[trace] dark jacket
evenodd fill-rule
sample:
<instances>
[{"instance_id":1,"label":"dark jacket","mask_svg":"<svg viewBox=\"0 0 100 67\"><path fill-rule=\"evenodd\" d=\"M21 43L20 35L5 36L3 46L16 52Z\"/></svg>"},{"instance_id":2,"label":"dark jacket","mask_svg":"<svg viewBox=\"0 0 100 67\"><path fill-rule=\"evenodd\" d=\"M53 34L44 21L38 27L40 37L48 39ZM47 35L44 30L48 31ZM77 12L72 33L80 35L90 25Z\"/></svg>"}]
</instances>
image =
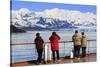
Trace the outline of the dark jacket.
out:
<instances>
[{"instance_id":1,"label":"dark jacket","mask_svg":"<svg viewBox=\"0 0 100 67\"><path fill-rule=\"evenodd\" d=\"M34 43L35 41L36 49L42 49L43 48L43 44L44 42L42 38L40 37L36 37Z\"/></svg>"}]
</instances>

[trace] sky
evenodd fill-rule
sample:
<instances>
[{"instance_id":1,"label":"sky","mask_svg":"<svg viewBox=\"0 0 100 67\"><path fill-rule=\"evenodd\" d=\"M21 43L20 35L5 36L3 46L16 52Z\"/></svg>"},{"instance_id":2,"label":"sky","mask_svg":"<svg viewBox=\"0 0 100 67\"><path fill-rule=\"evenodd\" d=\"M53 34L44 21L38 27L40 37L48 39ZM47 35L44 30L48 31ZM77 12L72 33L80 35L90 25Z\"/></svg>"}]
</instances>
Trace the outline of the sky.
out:
<instances>
[{"instance_id":1,"label":"sky","mask_svg":"<svg viewBox=\"0 0 100 67\"><path fill-rule=\"evenodd\" d=\"M57 8L67 10L76 10L84 13L89 12L96 14L96 6L94 5L86 5L72 4L68 4L58 3L54 3L40 2L26 1L18 1L12 0L11 3L10 8L11 6L11 10L18 10L22 8L26 8L30 10L31 11L43 11L43 10Z\"/></svg>"}]
</instances>

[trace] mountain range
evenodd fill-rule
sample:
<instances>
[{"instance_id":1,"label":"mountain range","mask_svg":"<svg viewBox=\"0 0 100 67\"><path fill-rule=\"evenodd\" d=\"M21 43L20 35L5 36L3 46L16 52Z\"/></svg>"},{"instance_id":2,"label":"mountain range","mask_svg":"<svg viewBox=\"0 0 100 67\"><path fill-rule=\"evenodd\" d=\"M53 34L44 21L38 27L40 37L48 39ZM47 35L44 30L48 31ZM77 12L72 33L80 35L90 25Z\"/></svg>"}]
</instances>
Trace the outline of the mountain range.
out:
<instances>
[{"instance_id":1,"label":"mountain range","mask_svg":"<svg viewBox=\"0 0 100 67\"><path fill-rule=\"evenodd\" d=\"M19 28L21 28L27 30L54 30L69 29L96 29L96 14L88 12L84 13L79 11L71 10L67 10L56 8L51 9L47 9L43 11L31 11L26 8L21 8L21 9L16 11L12 10L11 13L11 24Z\"/></svg>"}]
</instances>

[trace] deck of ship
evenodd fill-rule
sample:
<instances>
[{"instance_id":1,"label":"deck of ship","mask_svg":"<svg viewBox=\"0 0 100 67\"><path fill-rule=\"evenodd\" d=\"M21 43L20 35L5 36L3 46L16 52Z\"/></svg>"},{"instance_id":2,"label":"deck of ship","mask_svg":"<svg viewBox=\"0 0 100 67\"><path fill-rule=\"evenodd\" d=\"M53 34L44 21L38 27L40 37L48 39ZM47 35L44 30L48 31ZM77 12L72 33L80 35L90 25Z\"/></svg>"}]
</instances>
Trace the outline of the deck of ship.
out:
<instances>
[{"instance_id":1,"label":"deck of ship","mask_svg":"<svg viewBox=\"0 0 100 67\"><path fill-rule=\"evenodd\" d=\"M44 63L40 65L53 64L61 64L74 63L79 63L83 62L81 63L86 62L95 62L97 57L96 58L96 54L94 53L92 54L90 54L85 57L86 58L81 58L78 60L79 59L74 59L64 58L60 58L60 61L59 62L55 62L55 63L52 61L50 61L44 64ZM31 66L38 65L38 63L37 65L35 61L27 61L25 62L20 62L11 64L11 67L25 66Z\"/></svg>"}]
</instances>

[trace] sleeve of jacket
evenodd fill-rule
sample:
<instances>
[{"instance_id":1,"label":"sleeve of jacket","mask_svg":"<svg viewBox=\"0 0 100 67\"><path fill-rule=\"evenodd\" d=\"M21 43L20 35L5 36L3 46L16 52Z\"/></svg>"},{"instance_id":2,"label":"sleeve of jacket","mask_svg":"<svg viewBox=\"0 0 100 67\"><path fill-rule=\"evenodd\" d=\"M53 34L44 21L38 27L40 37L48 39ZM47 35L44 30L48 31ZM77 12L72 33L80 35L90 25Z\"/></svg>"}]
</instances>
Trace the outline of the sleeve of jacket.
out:
<instances>
[{"instance_id":1,"label":"sleeve of jacket","mask_svg":"<svg viewBox=\"0 0 100 67\"><path fill-rule=\"evenodd\" d=\"M44 42L44 40L42 39L43 44Z\"/></svg>"},{"instance_id":2,"label":"sleeve of jacket","mask_svg":"<svg viewBox=\"0 0 100 67\"><path fill-rule=\"evenodd\" d=\"M59 35L56 34L59 40L61 39Z\"/></svg>"}]
</instances>

